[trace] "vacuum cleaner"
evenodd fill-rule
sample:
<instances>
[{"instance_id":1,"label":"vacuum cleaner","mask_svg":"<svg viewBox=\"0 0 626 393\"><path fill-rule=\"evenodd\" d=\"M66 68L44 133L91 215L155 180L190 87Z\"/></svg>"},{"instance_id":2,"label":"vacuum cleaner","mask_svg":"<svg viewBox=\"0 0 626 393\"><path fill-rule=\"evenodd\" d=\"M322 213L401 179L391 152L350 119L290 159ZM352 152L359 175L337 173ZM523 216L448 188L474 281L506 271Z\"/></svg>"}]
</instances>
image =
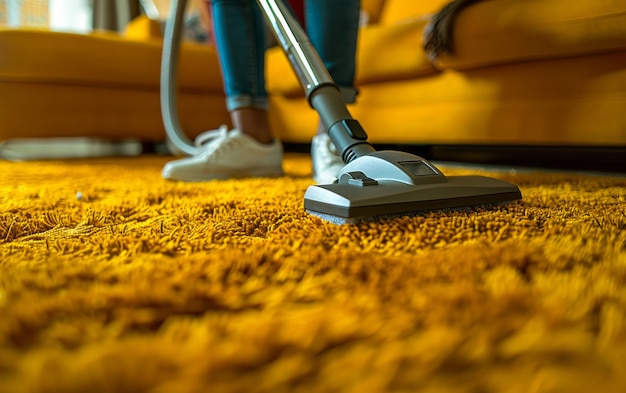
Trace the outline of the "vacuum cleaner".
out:
<instances>
[{"instance_id":1,"label":"vacuum cleaner","mask_svg":"<svg viewBox=\"0 0 626 393\"><path fill-rule=\"evenodd\" d=\"M399 151L377 151L368 141L368 136L357 120L351 116L340 92L300 24L281 0L256 0L296 74L311 107L316 110L332 141L340 153L345 165L338 175L336 183L310 186L304 194L304 208L310 213L337 224L351 223L383 216L407 215L426 211L505 203L521 199L522 195L518 187L502 180L481 176L445 176L436 166L419 156ZM161 67L161 102L163 119L169 141L177 150L189 155L195 155L200 151L185 135L178 120L175 91L179 46L186 0L172 1L169 16L166 24Z\"/></svg>"}]
</instances>

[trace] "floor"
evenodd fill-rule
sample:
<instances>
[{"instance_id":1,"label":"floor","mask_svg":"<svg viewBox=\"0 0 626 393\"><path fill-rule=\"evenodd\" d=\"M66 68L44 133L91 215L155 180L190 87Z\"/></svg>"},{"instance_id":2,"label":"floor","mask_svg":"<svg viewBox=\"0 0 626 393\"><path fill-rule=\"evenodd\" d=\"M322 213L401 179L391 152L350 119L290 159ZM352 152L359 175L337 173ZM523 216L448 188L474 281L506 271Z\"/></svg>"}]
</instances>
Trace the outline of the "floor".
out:
<instances>
[{"instance_id":1,"label":"floor","mask_svg":"<svg viewBox=\"0 0 626 393\"><path fill-rule=\"evenodd\" d=\"M626 146L611 147L593 146L479 146L455 145L435 146L409 145L376 145L377 150L398 150L412 153L431 161L437 165L504 171L531 172L542 171L565 172L598 176L626 177ZM116 155L125 156L132 156L144 153L168 154L167 144L144 144L133 140L118 142L104 141L91 138L47 138L43 140L34 139L24 140L17 139L0 143L0 158L15 161L23 161L39 159L54 159L96 157ZM309 153L310 148L309 144L292 144L286 143L285 152Z\"/></svg>"}]
</instances>

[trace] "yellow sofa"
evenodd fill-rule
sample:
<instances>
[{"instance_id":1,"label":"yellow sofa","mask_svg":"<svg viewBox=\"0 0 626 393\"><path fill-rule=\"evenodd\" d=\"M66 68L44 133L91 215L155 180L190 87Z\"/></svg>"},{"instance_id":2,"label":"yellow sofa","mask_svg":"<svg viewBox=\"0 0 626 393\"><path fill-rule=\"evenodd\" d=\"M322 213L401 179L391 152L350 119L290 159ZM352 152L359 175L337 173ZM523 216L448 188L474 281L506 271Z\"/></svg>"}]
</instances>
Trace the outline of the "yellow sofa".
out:
<instances>
[{"instance_id":1,"label":"yellow sofa","mask_svg":"<svg viewBox=\"0 0 626 393\"><path fill-rule=\"evenodd\" d=\"M480 145L626 146L626 4L621 0L488 0L468 7L458 17L455 29L455 54L432 61L422 51L422 31L430 15L446 3L442 0L363 0L363 6L370 16L370 24L362 29L359 42L357 80L360 96L350 112L363 124L373 143ZM147 141L162 141L165 137L159 106L160 31L154 23L142 18L133 22L124 35L97 33L86 35L30 30L0 30L0 140L29 137L90 136L118 139L132 137ZM181 56L179 87L180 117L189 137L228 122L216 54L211 46L185 43ZM267 53L272 128L286 142L307 143L313 135L318 115L308 107L297 81L280 49L274 48Z\"/></svg>"}]
</instances>

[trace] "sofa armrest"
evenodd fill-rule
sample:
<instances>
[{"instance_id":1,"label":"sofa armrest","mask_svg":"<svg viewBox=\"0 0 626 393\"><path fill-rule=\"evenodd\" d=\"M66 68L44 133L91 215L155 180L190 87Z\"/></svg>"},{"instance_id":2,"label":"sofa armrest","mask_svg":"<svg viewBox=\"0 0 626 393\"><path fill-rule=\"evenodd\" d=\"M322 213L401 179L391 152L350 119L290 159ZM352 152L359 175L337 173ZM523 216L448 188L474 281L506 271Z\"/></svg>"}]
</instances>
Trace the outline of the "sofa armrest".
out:
<instances>
[{"instance_id":1,"label":"sofa armrest","mask_svg":"<svg viewBox=\"0 0 626 393\"><path fill-rule=\"evenodd\" d=\"M584 0L573 3L569 0L509 0L505 1L486 1L471 5L459 13L455 21L453 36L454 54L443 54L434 61L438 68L464 70L495 65L550 58L562 58L626 50L626 3L618 0Z\"/></svg>"}]
</instances>

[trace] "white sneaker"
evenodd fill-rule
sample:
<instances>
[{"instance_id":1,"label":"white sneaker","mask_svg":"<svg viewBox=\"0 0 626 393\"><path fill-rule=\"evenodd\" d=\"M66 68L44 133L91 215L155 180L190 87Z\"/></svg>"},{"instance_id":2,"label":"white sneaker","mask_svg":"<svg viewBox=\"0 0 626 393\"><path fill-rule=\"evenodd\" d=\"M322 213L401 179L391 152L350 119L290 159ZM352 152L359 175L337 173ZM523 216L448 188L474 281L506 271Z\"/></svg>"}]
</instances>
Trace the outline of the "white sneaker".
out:
<instances>
[{"instance_id":1,"label":"white sneaker","mask_svg":"<svg viewBox=\"0 0 626 393\"><path fill-rule=\"evenodd\" d=\"M276 139L270 144L262 144L237 130L228 131L226 125L217 130L208 131L198 136L195 143L202 150L197 155L169 162L164 167L162 171L162 178L185 181L206 181L216 179L222 179L248 177L275 177L283 175L282 164L283 151L281 143Z\"/></svg>"},{"instance_id":2,"label":"white sneaker","mask_svg":"<svg viewBox=\"0 0 626 393\"><path fill-rule=\"evenodd\" d=\"M340 156L338 151L327 134L313 136L311 147L311 154L313 170L313 179L319 184L330 184L335 182L340 171L345 164Z\"/></svg>"}]
</instances>

